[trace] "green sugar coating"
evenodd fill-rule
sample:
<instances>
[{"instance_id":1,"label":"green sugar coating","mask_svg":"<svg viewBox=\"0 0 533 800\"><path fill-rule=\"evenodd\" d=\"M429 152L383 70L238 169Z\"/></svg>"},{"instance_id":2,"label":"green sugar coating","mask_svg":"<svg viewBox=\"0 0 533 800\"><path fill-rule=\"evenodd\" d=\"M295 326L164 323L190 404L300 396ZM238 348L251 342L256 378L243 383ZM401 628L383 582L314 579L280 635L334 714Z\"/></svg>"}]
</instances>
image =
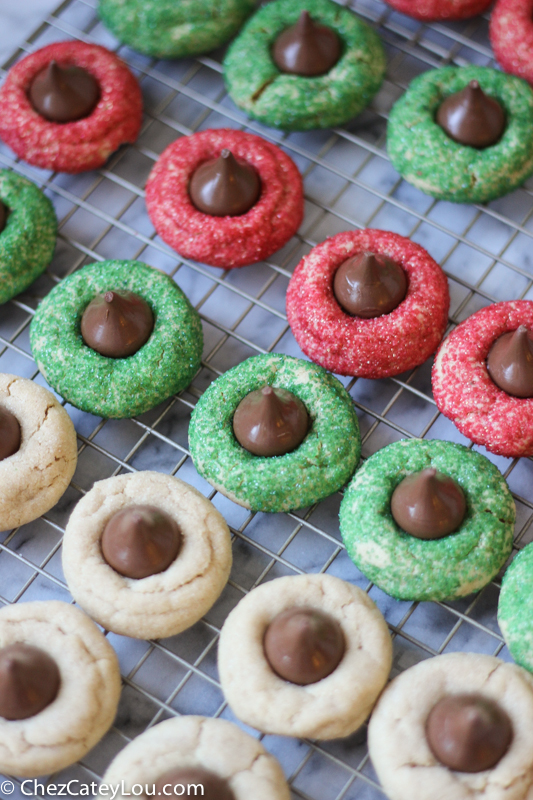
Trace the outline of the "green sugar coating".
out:
<instances>
[{"instance_id":1,"label":"green sugar coating","mask_svg":"<svg viewBox=\"0 0 533 800\"><path fill-rule=\"evenodd\" d=\"M98 13L104 23L120 41L138 51L155 57L172 58L191 56L207 52L225 43L236 33L255 6L255 0L100 0Z\"/></svg>"},{"instance_id":2,"label":"green sugar coating","mask_svg":"<svg viewBox=\"0 0 533 800\"><path fill-rule=\"evenodd\" d=\"M30 326L30 340L34 357L40 370L50 385L71 404L85 411L107 418L131 417L146 411L187 386L200 365L203 341L200 318L181 290L169 277L139 261L103 261L89 265L68 277L55 287L39 306ZM86 307L96 295L121 289L130 290L143 298L151 308L154 318L154 328L148 341L134 354L126 358L109 358L99 354L84 343L80 329L81 317Z\"/></svg>"},{"instance_id":3,"label":"green sugar coating","mask_svg":"<svg viewBox=\"0 0 533 800\"><path fill-rule=\"evenodd\" d=\"M521 666L533 673L533 544L529 544L518 553L505 573L499 598L498 613L498 620L501 631L510 652L515 661Z\"/></svg>"},{"instance_id":4,"label":"green sugar coating","mask_svg":"<svg viewBox=\"0 0 533 800\"><path fill-rule=\"evenodd\" d=\"M304 130L328 127L344 123L362 111L369 103L381 85L386 65L384 52L380 39L372 29L348 10L329 0L274 0L255 14L229 49L224 63L227 88L234 102L252 117L272 126L290 130ZM344 43L340 60L324 76L308 77L281 73L271 58L271 48L277 37L288 27L296 23L302 10L307 10L314 21L334 29Z\"/></svg>"},{"instance_id":5,"label":"green sugar coating","mask_svg":"<svg viewBox=\"0 0 533 800\"><path fill-rule=\"evenodd\" d=\"M524 80L489 68L470 66L466 67L446 67L426 72L413 80L405 94L396 102L389 116L387 147L390 158L397 171L409 182L425 193L440 199L466 203L486 202L506 194L522 184L533 171L533 91ZM445 98L465 88L472 79L478 81L484 92L500 102L506 113L507 123L503 136L496 144L483 149L477 149L454 142L434 120L438 108Z\"/></svg>"},{"instance_id":6,"label":"green sugar coating","mask_svg":"<svg viewBox=\"0 0 533 800\"><path fill-rule=\"evenodd\" d=\"M0 234L0 304L4 303L24 290L44 271L52 259L55 247L57 228L57 221L53 206L49 199L30 181L7 170L0 170L0 199L9 210L5 228Z\"/></svg>"},{"instance_id":7,"label":"green sugar coating","mask_svg":"<svg viewBox=\"0 0 533 800\"><path fill-rule=\"evenodd\" d=\"M332 494L344 485L356 468L360 454L359 426L350 396L338 380L321 367L299 359L278 354L266 354L250 358L218 378L201 397L192 415L189 431L189 441L192 458L199 473L219 491L241 505L259 511L277 512L304 507ZM258 457L245 450L237 441L233 432L233 415L240 401L250 392L267 385L283 388L298 396L305 406L313 424L303 442L291 453L274 457Z\"/></svg>"},{"instance_id":8,"label":"green sugar coating","mask_svg":"<svg viewBox=\"0 0 533 800\"><path fill-rule=\"evenodd\" d=\"M505 481L496 467L485 457L460 445L444 441L411 439L399 441L384 448L370 457L355 475L344 496L340 511L340 529L349 555L365 576L388 594L399 599L420 601L454 599L478 591L496 575L511 552L515 515L514 501ZM418 539L404 532L393 519L390 508L391 497L395 487L408 475L432 467L455 480L461 486L467 501L466 515L458 531L439 540L427 541Z\"/></svg>"}]
</instances>

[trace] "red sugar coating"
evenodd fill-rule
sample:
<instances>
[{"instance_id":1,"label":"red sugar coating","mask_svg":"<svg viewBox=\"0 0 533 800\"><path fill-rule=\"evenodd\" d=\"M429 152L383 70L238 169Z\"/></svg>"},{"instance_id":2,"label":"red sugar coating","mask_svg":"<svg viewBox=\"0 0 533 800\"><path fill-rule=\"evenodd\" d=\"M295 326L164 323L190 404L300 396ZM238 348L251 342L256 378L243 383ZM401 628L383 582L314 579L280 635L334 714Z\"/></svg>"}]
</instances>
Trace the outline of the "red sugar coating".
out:
<instances>
[{"instance_id":1,"label":"red sugar coating","mask_svg":"<svg viewBox=\"0 0 533 800\"><path fill-rule=\"evenodd\" d=\"M382 378L398 374L421 364L435 351L445 332L449 303L447 279L440 267L421 246L395 233L368 229L340 233L317 246L298 264L289 284L287 295L287 316L293 333L300 347L313 361L338 374L374 378ZM333 276L340 264L353 255L364 250L385 255L401 264L408 276L408 291L402 303L389 314L370 319L364 319L346 314L337 303L333 291Z\"/></svg>"},{"instance_id":2,"label":"red sugar coating","mask_svg":"<svg viewBox=\"0 0 533 800\"><path fill-rule=\"evenodd\" d=\"M505 71L523 78L533 84L533 0L499 0L496 4L492 13L490 23L490 39L497 61Z\"/></svg>"},{"instance_id":3,"label":"red sugar coating","mask_svg":"<svg viewBox=\"0 0 533 800\"><path fill-rule=\"evenodd\" d=\"M433 368L432 381L434 397L440 411L454 423L462 434L496 454L511 457L533 455L533 398L516 398L507 394L494 384L486 369L486 359L493 342L506 332L515 330L521 325L526 325L529 330L533 330L533 301L522 300L497 303L480 310L460 324L445 340L438 351Z\"/></svg>"},{"instance_id":4,"label":"red sugar coating","mask_svg":"<svg viewBox=\"0 0 533 800\"><path fill-rule=\"evenodd\" d=\"M142 115L142 98L138 82L125 64L115 55L103 47L75 41L53 43L24 58L9 71L6 81L0 91L0 138L23 160L38 167L62 172L77 173L100 167L121 144L135 141L140 128ZM60 124L48 121L38 114L31 106L27 94L34 77L53 60L61 66L77 66L85 69L96 78L100 86L101 95L98 104L88 117L74 122Z\"/></svg>"},{"instance_id":5,"label":"red sugar coating","mask_svg":"<svg viewBox=\"0 0 533 800\"><path fill-rule=\"evenodd\" d=\"M423 21L454 20L466 19L481 13L491 5L492 0L385 0L389 5L404 14Z\"/></svg>"},{"instance_id":6,"label":"red sugar coating","mask_svg":"<svg viewBox=\"0 0 533 800\"><path fill-rule=\"evenodd\" d=\"M149 215L160 237L182 256L213 266L228 268L239 267L265 259L284 246L297 230L303 217L303 191L302 180L296 165L282 150L258 136L231 129L213 129L180 138L166 148L150 174L146 189L146 203ZM218 157L224 148L253 165L259 174L262 188L259 200L248 212L240 216L215 217L198 211L191 203L188 188L191 176L201 163Z\"/></svg>"}]
</instances>

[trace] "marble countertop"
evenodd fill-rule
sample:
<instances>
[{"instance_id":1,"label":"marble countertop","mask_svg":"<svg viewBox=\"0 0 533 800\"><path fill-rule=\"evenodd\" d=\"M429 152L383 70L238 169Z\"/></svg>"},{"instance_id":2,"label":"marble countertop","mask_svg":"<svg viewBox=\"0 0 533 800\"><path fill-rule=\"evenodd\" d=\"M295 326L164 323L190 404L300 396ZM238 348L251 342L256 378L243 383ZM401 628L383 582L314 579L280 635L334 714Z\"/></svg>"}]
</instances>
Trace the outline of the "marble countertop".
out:
<instances>
[{"instance_id":1,"label":"marble countertop","mask_svg":"<svg viewBox=\"0 0 533 800\"><path fill-rule=\"evenodd\" d=\"M12 3L7 0L0 0L0 66L9 57L17 45L21 42L36 29L47 14L59 5L59 0L23 0L20 4Z\"/></svg>"}]
</instances>

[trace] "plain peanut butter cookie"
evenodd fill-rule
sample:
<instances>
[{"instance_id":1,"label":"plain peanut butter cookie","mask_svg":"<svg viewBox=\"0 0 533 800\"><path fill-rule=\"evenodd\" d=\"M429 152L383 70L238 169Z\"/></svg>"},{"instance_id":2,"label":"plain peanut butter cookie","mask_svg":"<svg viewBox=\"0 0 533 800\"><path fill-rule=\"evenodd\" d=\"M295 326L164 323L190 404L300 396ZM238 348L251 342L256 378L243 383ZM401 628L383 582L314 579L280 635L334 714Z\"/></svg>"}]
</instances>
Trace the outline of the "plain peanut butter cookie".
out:
<instances>
[{"instance_id":1,"label":"plain peanut butter cookie","mask_svg":"<svg viewBox=\"0 0 533 800\"><path fill-rule=\"evenodd\" d=\"M96 483L78 504L70 517L65 533L62 552L64 573L72 595L83 609L101 625L116 633L142 639L166 637L177 634L196 623L214 604L227 582L232 562L230 533L223 517L207 499L191 486L171 476L156 472L141 472L109 478ZM176 554L165 569L141 578L134 578L120 572L106 560L102 545L102 535L112 517L128 509L141 506L154 508L169 516L177 526L180 543ZM129 529L115 547L124 564L124 547L127 566L150 567L154 544L147 544L147 550L143 551L143 530L135 540L136 531Z\"/></svg>"},{"instance_id":2,"label":"plain peanut butter cookie","mask_svg":"<svg viewBox=\"0 0 533 800\"><path fill-rule=\"evenodd\" d=\"M270 734L328 739L348 736L365 721L388 678L392 660L392 643L385 620L368 595L359 588L326 573L283 577L258 586L242 599L228 617L221 632L218 662L222 689L234 713L245 723ZM276 635L272 651L278 653L281 667L292 661L299 666L294 676L280 675L273 667L269 659L268 636L274 624L288 613L302 611L312 614L310 624L298 619ZM324 621L338 630L344 647L329 668L329 674L318 679L312 674L316 665L329 660L332 650L331 631L324 630ZM318 613L318 621L312 619Z\"/></svg>"},{"instance_id":3,"label":"plain peanut butter cookie","mask_svg":"<svg viewBox=\"0 0 533 800\"><path fill-rule=\"evenodd\" d=\"M204 796L211 789L211 797L229 798L243 800L290 800L290 792L280 764L263 746L260 742L229 721L198 716L183 716L167 720L148 729L122 750L110 765L103 779L104 783L123 786L117 800L130 796L135 785L156 786L156 795L179 796L184 793L182 786L192 783L202 785ZM175 785L177 790L172 794Z\"/></svg>"},{"instance_id":4,"label":"plain peanut butter cookie","mask_svg":"<svg viewBox=\"0 0 533 800\"><path fill-rule=\"evenodd\" d=\"M489 655L462 652L441 655L422 661L395 678L382 694L369 723L368 738L370 756L384 791L390 800L487 800L526 800L532 797L533 751L533 680L525 670ZM437 704L456 699L456 718L442 716L441 738L443 749L441 756L452 756L466 762L457 769L442 763L434 752L428 734L428 723L430 715ZM480 769L484 764L474 762L487 758L487 753L501 756L492 767ZM504 731L508 734L510 728L511 737L502 742ZM461 713L461 703L466 709ZM502 725L502 718L508 722Z\"/></svg>"},{"instance_id":5,"label":"plain peanut butter cookie","mask_svg":"<svg viewBox=\"0 0 533 800\"><path fill-rule=\"evenodd\" d=\"M119 665L114 650L94 623L81 611L68 603L56 601L37 601L4 606L0 611L0 661L2 665L2 689L6 690L0 696L0 771L12 775L31 777L46 775L60 770L83 758L106 733L115 718L121 689ZM16 687L9 684L12 669L18 662L23 666Z\"/></svg>"},{"instance_id":6,"label":"plain peanut butter cookie","mask_svg":"<svg viewBox=\"0 0 533 800\"><path fill-rule=\"evenodd\" d=\"M66 490L75 471L77 462L77 443L75 429L68 414L51 392L30 380L8 374L0 374L0 530L8 530L32 521L52 508Z\"/></svg>"}]
</instances>

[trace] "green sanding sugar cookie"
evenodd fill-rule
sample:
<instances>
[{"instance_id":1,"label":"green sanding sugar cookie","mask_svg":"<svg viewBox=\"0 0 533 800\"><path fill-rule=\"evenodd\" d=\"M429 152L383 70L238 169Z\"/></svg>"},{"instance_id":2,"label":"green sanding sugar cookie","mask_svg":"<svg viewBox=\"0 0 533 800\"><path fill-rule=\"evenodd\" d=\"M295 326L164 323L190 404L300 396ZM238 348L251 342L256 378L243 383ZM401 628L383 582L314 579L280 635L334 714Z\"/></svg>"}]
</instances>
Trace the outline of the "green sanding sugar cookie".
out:
<instances>
[{"instance_id":1,"label":"green sanding sugar cookie","mask_svg":"<svg viewBox=\"0 0 533 800\"><path fill-rule=\"evenodd\" d=\"M529 544L517 554L505 574L503 579L498 608L498 620L501 631L510 652L515 661L527 670L533 672L533 544Z\"/></svg>"},{"instance_id":2,"label":"green sanding sugar cookie","mask_svg":"<svg viewBox=\"0 0 533 800\"><path fill-rule=\"evenodd\" d=\"M100 0L98 13L104 23L121 42L142 53L160 58L173 58L197 55L211 50L225 43L236 33L255 6L255 0Z\"/></svg>"},{"instance_id":3,"label":"green sanding sugar cookie","mask_svg":"<svg viewBox=\"0 0 533 800\"><path fill-rule=\"evenodd\" d=\"M8 210L6 226L0 234L0 305L26 289L46 268L52 259L55 247L57 228L57 221L53 206L49 199L30 181L8 170L0 170L0 199Z\"/></svg>"},{"instance_id":4,"label":"green sanding sugar cookie","mask_svg":"<svg viewBox=\"0 0 533 800\"><path fill-rule=\"evenodd\" d=\"M199 473L219 491L240 505L259 511L277 512L304 507L333 494L347 482L356 468L360 454L360 439L358 422L350 396L336 378L317 365L295 358L278 354L267 354L249 358L214 381L200 399L192 415L189 431L189 442L192 458ZM284 388L297 396L304 403L312 423L306 438L295 450L282 456L262 457L251 454L238 443L233 432L233 415L240 401L250 392L262 388L266 385Z\"/></svg>"},{"instance_id":5,"label":"green sanding sugar cookie","mask_svg":"<svg viewBox=\"0 0 533 800\"><path fill-rule=\"evenodd\" d=\"M385 70L385 56L379 37L371 28L348 10L329 0L274 0L253 16L228 51L224 64L227 88L234 102L252 117L272 126L290 130L305 130L340 125L361 112L369 103L381 85ZM277 37L287 28L296 23L302 10L307 10L314 22L330 27L338 34L343 44L341 58L328 73L317 77L307 77L281 73L271 57L271 48Z\"/></svg>"},{"instance_id":6,"label":"green sanding sugar cookie","mask_svg":"<svg viewBox=\"0 0 533 800\"><path fill-rule=\"evenodd\" d=\"M486 202L506 194L522 184L533 172L533 91L524 80L489 68L470 66L466 67L446 67L426 72L413 80L405 94L396 102L389 116L387 146L389 156L396 170L409 182L427 194L440 199L464 203ZM507 124L503 136L496 144L483 149L477 149L454 142L435 121L436 112L444 99L466 87L471 80L477 80L484 92L500 102L506 113Z\"/></svg>"},{"instance_id":7,"label":"green sanding sugar cookie","mask_svg":"<svg viewBox=\"0 0 533 800\"><path fill-rule=\"evenodd\" d=\"M514 501L505 481L496 467L485 457L460 445L444 441L411 439L399 441L384 448L370 457L358 471L347 489L340 508L340 529L349 555L365 576L388 594L399 599L420 601L454 599L480 590L497 574L511 552L515 517ZM407 475L432 467L455 480L461 487L466 497L467 511L461 527L454 533L438 540L422 540L404 532L393 519L390 508L391 497L395 488Z\"/></svg>"},{"instance_id":8,"label":"green sanding sugar cookie","mask_svg":"<svg viewBox=\"0 0 533 800\"><path fill-rule=\"evenodd\" d=\"M85 411L107 418L131 417L144 412L188 386L200 364L203 342L200 318L181 290L170 277L140 262L132 261L105 261L86 266L58 284L40 304L30 326L30 338L33 355L40 370L50 385L71 404ZM95 295L120 289L133 291L147 302L154 316L154 328L148 341L134 354L126 358L107 358L84 344L80 329L81 316Z\"/></svg>"}]
</instances>

